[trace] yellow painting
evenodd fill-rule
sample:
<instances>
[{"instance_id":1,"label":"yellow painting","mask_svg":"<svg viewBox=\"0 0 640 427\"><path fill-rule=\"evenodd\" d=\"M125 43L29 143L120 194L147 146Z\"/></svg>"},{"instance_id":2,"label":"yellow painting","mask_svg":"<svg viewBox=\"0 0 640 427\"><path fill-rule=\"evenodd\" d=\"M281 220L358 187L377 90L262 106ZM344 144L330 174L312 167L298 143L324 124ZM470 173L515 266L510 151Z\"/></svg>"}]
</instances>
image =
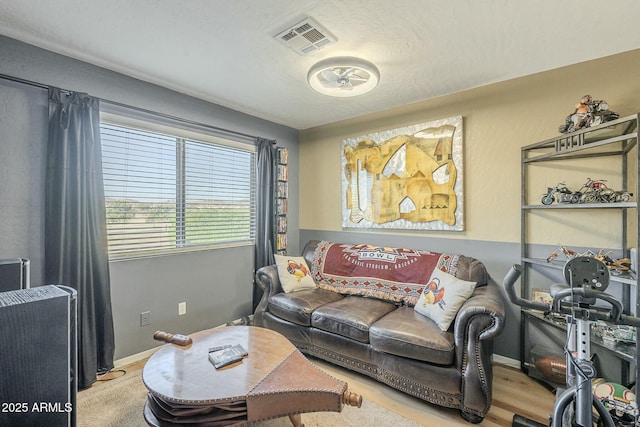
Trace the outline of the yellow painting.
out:
<instances>
[{"instance_id":1,"label":"yellow painting","mask_svg":"<svg viewBox=\"0 0 640 427\"><path fill-rule=\"evenodd\" d=\"M436 229L458 231L463 229L462 214L462 116L441 120L349 139L343 141L343 226L365 228Z\"/></svg>"}]
</instances>

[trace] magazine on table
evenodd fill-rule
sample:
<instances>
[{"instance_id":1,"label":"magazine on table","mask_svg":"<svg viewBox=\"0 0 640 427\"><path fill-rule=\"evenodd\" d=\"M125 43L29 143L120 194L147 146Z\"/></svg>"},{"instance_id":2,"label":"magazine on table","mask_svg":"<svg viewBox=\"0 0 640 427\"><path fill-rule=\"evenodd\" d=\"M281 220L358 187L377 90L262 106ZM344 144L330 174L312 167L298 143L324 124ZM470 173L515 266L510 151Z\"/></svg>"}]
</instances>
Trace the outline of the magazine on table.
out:
<instances>
[{"instance_id":1,"label":"magazine on table","mask_svg":"<svg viewBox=\"0 0 640 427\"><path fill-rule=\"evenodd\" d=\"M209 359L216 369L223 367L242 360L248 353L241 344L237 344L235 345L226 345L209 349Z\"/></svg>"}]
</instances>

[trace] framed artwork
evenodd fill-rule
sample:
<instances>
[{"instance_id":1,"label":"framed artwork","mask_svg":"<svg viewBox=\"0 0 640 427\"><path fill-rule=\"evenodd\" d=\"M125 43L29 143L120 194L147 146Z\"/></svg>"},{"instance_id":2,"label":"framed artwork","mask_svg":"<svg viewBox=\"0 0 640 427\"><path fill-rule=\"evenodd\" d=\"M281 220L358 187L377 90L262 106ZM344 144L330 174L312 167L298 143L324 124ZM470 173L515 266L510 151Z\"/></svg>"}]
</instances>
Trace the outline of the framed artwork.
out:
<instances>
[{"instance_id":1,"label":"framed artwork","mask_svg":"<svg viewBox=\"0 0 640 427\"><path fill-rule=\"evenodd\" d=\"M342 225L346 228L372 228L463 231L463 138L462 115L440 120L422 123L344 140L342 146Z\"/></svg>"},{"instance_id":2,"label":"framed artwork","mask_svg":"<svg viewBox=\"0 0 640 427\"><path fill-rule=\"evenodd\" d=\"M549 304L553 302L553 298L551 297L548 289L543 289L536 288L532 289L532 300L535 302Z\"/></svg>"}]
</instances>

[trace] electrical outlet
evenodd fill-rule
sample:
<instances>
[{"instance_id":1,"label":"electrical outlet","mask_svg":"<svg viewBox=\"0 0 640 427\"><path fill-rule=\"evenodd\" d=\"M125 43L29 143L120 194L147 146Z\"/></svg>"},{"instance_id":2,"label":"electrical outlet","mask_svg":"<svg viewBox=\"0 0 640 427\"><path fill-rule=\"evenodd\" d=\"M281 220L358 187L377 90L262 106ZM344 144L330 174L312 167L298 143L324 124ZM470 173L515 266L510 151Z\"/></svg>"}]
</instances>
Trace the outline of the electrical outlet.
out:
<instances>
[{"instance_id":1,"label":"electrical outlet","mask_svg":"<svg viewBox=\"0 0 640 427\"><path fill-rule=\"evenodd\" d=\"M187 311L186 304L186 302L182 302L178 304L178 315L185 315Z\"/></svg>"},{"instance_id":2,"label":"electrical outlet","mask_svg":"<svg viewBox=\"0 0 640 427\"><path fill-rule=\"evenodd\" d=\"M140 327L150 325L150 311L148 311L140 313Z\"/></svg>"}]
</instances>

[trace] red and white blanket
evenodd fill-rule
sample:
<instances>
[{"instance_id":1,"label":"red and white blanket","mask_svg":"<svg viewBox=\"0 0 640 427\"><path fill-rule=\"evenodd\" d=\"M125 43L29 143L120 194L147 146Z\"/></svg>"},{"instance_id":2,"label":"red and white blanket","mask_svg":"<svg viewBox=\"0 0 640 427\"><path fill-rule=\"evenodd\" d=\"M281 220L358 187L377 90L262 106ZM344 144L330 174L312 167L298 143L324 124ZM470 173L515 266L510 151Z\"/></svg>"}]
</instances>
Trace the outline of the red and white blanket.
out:
<instances>
[{"instance_id":1,"label":"red and white blanket","mask_svg":"<svg viewBox=\"0 0 640 427\"><path fill-rule=\"evenodd\" d=\"M402 302L409 305L415 305L435 268L454 275L460 255L437 253L426 251L361 244L344 244L321 241L315 251L311 268L312 275L318 287L324 289L343 294L368 296L395 302Z\"/></svg>"}]
</instances>

